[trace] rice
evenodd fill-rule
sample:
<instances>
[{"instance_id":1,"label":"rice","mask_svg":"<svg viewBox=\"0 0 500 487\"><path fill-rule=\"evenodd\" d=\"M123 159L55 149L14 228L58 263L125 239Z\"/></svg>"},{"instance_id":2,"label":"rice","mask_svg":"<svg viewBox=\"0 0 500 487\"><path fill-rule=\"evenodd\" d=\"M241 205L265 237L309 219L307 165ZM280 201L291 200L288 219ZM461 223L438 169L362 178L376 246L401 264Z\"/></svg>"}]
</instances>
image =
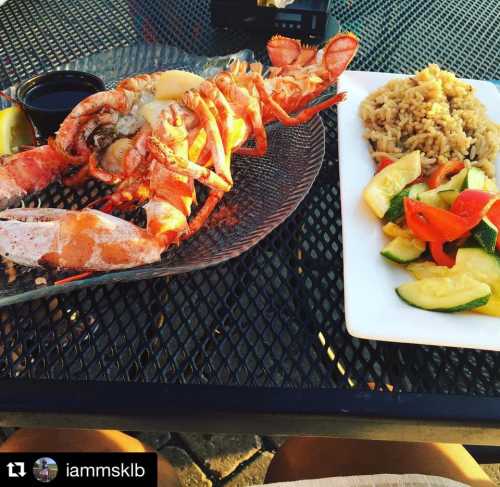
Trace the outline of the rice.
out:
<instances>
[{"instance_id":1,"label":"rice","mask_svg":"<svg viewBox=\"0 0 500 487\"><path fill-rule=\"evenodd\" d=\"M422 150L422 163L425 173L429 173L439 164L443 164L451 160L462 160L468 165L478 165L492 178L495 173L494 161L500 146L500 125L488 119L485 107L475 98L473 86L456 78L454 74L440 69L437 65L431 65L417 73L414 77L391 81L368 96L360 105L360 114L365 128L364 136L370 143L372 156L377 159L383 156L398 158L414 150Z\"/></svg>"}]
</instances>

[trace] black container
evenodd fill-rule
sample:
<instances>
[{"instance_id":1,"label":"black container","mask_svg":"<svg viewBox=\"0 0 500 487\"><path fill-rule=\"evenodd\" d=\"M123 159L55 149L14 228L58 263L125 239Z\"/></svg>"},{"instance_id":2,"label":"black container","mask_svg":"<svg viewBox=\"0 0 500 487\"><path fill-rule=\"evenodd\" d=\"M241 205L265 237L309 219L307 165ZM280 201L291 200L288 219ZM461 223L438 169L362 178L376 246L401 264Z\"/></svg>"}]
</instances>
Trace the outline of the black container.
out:
<instances>
[{"instance_id":1,"label":"black container","mask_svg":"<svg viewBox=\"0 0 500 487\"><path fill-rule=\"evenodd\" d=\"M264 2L259 2L255 0L211 0L211 6L212 22L219 27L238 29L245 29L253 31L263 31L268 35L280 33L293 37L304 39L310 42L320 42L328 39L337 33L339 29L338 23L330 13L332 0L296 0L285 8L280 8L263 6Z\"/></svg>"},{"instance_id":2,"label":"black container","mask_svg":"<svg viewBox=\"0 0 500 487\"><path fill-rule=\"evenodd\" d=\"M93 74L77 71L53 71L38 75L22 82L16 89L16 99L23 107L42 138L46 138L57 131L62 121L81 100L94 93L105 90L105 86L103 80Z\"/></svg>"}]
</instances>

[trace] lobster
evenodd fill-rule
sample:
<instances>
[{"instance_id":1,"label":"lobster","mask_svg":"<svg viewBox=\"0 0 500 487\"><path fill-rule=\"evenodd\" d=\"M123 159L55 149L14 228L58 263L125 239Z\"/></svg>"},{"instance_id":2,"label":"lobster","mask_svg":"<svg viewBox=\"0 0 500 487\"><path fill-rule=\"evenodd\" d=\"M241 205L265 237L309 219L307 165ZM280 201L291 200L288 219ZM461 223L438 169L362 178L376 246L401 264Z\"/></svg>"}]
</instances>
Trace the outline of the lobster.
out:
<instances>
[{"instance_id":1,"label":"lobster","mask_svg":"<svg viewBox=\"0 0 500 487\"><path fill-rule=\"evenodd\" d=\"M201 229L218 203L232 187L231 162L232 152L247 156L263 156L267 149L266 124L277 121L287 126L305 123L317 113L345 99L345 93L338 93L317 104L309 105L334 84L356 54L359 40L351 33L340 33L329 40L322 49L304 45L297 40L275 35L266 47L272 64L264 75L263 64L237 61L210 79L197 81L186 91L169 100L155 100L158 83L166 73L146 74L123 80L115 89L94 94L79 103L63 121L55 137L49 139L48 144L7 157L0 168L0 209L15 205L26 195L42 190L58 177L66 185L77 185L92 177L113 187L112 193L92 203L81 211L50 208L22 208L6 209L0 212L0 254L21 265L40 266L79 271L105 271L133 267L158 261L165 250L192 236ZM140 205L144 207L147 222L145 229L111 214L114 210L127 211ZM191 213L196 202L195 181L210 188L208 196L195 215ZM252 136L255 141L254 147L243 146Z\"/></svg>"}]
</instances>

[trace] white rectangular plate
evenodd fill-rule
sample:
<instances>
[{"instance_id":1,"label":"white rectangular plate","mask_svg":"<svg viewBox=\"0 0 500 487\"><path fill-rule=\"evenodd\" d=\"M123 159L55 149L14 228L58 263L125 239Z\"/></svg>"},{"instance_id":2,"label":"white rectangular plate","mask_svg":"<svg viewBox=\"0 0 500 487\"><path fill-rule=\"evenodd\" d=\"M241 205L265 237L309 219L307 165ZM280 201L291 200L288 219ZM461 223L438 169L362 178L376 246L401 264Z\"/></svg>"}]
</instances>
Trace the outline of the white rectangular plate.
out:
<instances>
[{"instance_id":1,"label":"white rectangular plate","mask_svg":"<svg viewBox=\"0 0 500 487\"><path fill-rule=\"evenodd\" d=\"M348 96L346 101L338 105L339 154L344 260L344 284L346 323L349 333L355 337L387 341L496 350L500 351L500 318L464 312L452 314L425 311L411 307L400 300L395 292L396 286L413 279L403 268L389 262L380 255L380 251L387 241L382 232L381 222L370 211L362 199L362 191L374 175L374 163L369 154L368 143L363 137L363 128L359 113L359 105L365 97L391 79L406 77L395 74L348 71L341 76L338 85L339 91L346 91ZM491 82L467 80L476 88L476 96L486 107L490 118L500 124L500 95ZM497 179L500 172L500 157L496 159Z\"/></svg>"}]
</instances>

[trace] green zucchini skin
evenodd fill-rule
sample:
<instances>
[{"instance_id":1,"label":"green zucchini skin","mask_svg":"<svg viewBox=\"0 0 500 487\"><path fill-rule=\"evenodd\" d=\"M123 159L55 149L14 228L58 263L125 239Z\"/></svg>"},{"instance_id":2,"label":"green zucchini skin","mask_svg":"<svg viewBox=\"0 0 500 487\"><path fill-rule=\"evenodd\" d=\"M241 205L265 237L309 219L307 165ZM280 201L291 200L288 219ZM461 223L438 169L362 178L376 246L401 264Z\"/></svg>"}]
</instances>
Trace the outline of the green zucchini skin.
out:
<instances>
[{"instance_id":1,"label":"green zucchini skin","mask_svg":"<svg viewBox=\"0 0 500 487\"><path fill-rule=\"evenodd\" d=\"M495 252L498 233L498 229L496 227L487 217L483 217L479 224L475 227L472 233L475 239L485 251L491 254Z\"/></svg>"},{"instance_id":2,"label":"green zucchini skin","mask_svg":"<svg viewBox=\"0 0 500 487\"><path fill-rule=\"evenodd\" d=\"M391 199L389 208L384 215L384 219L391 221L395 221L402 217L404 213L404 198L409 196L410 192L410 188L405 188L395 196Z\"/></svg>"},{"instance_id":3,"label":"green zucchini skin","mask_svg":"<svg viewBox=\"0 0 500 487\"><path fill-rule=\"evenodd\" d=\"M396 263L406 264L414 261L420 257L426 250L426 244L418 239L411 239L403 237L397 237L387 244L381 252L382 256Z\"/></svg>"},{"instance_id":4,"label":"green zucchini skin","mask_svg":"<svg viewBox=\"0 0 500 487\"><path fill-rule=\"evenodd\" d=\"M428 185L424 183L417 183L405 188L401 191L391 199L389 208L385 214L384 219L394 222L400 218L404 215L404 198L408 197L412 199L417 199L418 195L424 191L428 190Z\"/></svg>"},{"instance_id":5,"label":"green zucchini skin","mask_svg":"<svg viewBox=\"0 0 500 487\"><path fill-rule=\"evenodd\" d=\"M473 278L467 273L463 273L442 277L432 277L406 283L399 286L396 290L397 295L406 303L414 307L431 311L444 312L450 313L470 310L485 305L492 295L492 290L490 286Z\"/></svg>"},{"instance_id":6,"label":"green zucchini skin","mask_svg":"<svg viewBox=\"0 0 500 487\"><path fill-rule=\"evenodd\" d=\"M459 173L454 176L447 182L433 189L430 189L419 194L417 197L418 200L435 207L444 208L448 207L443 199L439 195L440 192L451 190L455 190L460 191L465 183L464 182L466 178L468 173L468 169L464 167Z\"/></svg>"},{"instance_id":7,"label":"green zucchini skin","mask_svg":"<svg viewBox=\"0 0 500 487\"><path fill-rule=\"evenodd\" d=\"M363 198L365 202L378 218L383 218L390 207L391 200L395 196L420 175L422 170L421 165L421 157L419 151L413 151L394 162L383 169L374 176L363 191Z\"/></svg>"},{"instance_id":8,"label":"green zucchini skin","mask_svg":"<svg viewBox=\"0 0 500 487\"><path fill-rule=\"evenodd\" d=\"M451 206L460 193L458 192L460 191L456 190L451 189L449 190L439 191L438 194L441 199L448 205Z\"/></svg>"},{"instance_id":9,"label":"green zucchini skin","mask_svg":"<svg viewBox=\"0 0 500 487\"><path fill-rule=\"evenodd\" d=\"M457 306L445 309L440 308L432 309L423 308L416 305L405 299L398 291L396 288L396 292L400 299L409 305L418 309L423 309L429 311L447 313L452 313L466 311L485 305L489 301L490 295L471 301L462 305Z\"/></svg>"},{"instance_id":10,"label":"green zucchini skin","mask_svg":"<svg viewBox=\"0 0 500 487\"><path fill-rule=\"evenodd\" d=\"M466 177L464 181L463 189L472 189L483 190L485 184L486 176L484 172L480 169L476 167L471 167L468 171Z\"/></svg>"}]
</instances>

